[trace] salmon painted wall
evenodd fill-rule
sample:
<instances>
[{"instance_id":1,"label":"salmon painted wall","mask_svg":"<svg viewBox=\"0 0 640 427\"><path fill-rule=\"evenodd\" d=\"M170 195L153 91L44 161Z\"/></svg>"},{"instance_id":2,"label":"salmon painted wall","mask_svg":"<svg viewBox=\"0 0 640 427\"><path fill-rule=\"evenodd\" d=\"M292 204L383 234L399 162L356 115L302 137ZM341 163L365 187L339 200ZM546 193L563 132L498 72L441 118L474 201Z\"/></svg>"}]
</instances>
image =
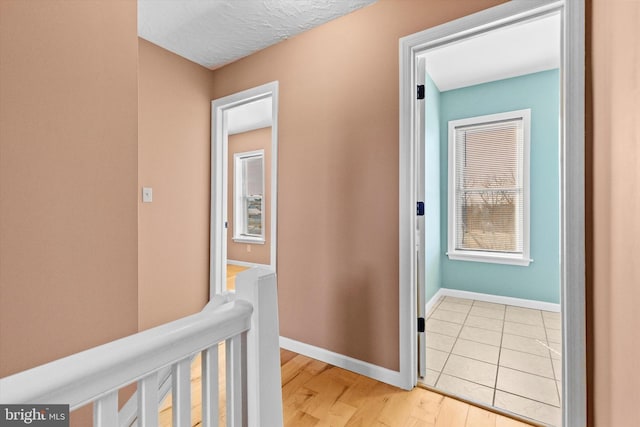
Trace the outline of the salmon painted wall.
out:
<instances>
[{"instance_id":1,"label":"salmon painted wall","mask_svg":"<svg viewBox=\"0 0 640 427\"><path fill-rule=\"evenodd\" d=\"M498 1L381 0L376 3L215 71L214 86L216 98L275 80L280 82L279 106L278 263L281 335L394 370L399 368L398 341L399 316L398 212L399 92L398 42L401 37L499 3Z\"/></svg>"},{"instance_id":2,"label":"salmon painted wall","mask_svg":"<svg viewBox=\"0 0 640 427\"><path fill-rule=\"evenodd\" d=\"M137 162L137 46L135 1L105 2L59 1L20 1L2 0L0 7L0 377L136 332L137 326L137 209L136 204Z\"/></svg>"},{"instance_id":3,"label":"salmon painted wall","mask_svg":"<svg viewBox=\"0 0 640 427\"><path fill-rule=\"evenodd\" d=\"M640 2L620 0L593 0L590 20L591 50L588 64L591 80L589 87L592 97L590 116L587 186L593 191L588 200L587 211L590 228L588 236L588 289L591 304L588 310L589 316L590 345L588 349L590 372L590 399L592 426L640 426L640 375L637 370L640 357L640 342L637 338L640 325L640 245L638 239L640 232L640 136Z\"/></svg>"},{"instance_id":4,"label":"salmon painted wall","mask_svg":"<svg viewBox=\"0 0 640 427\"><path fill-rule=\"evenodd\" d=\"M0 5L0 376L8 375L137 332L137 55L136 2L34 1L1 0ZM71 418L73 426L89 425L91 411L76 411Z\"/></svg>"},{"instance_id":5,"label":"salmon painted wall","mask_svg":"<svg viewBox=\"0 0 640 427\"><path fill-rule=\"evenodd\" d=\"M212 71L139 38L139 129L138 152L139 160L138 181L139 235L138 267L139 279L139 329L145 329L200 311L208 300L209 288L210 132ZM153 203L142 203L140 194L142 186L153 187Z\"/></svg>"},{"instance_id":6,"label":"salmon painted wall","mask_svg":"<svg viewBox=\"0 0 640 427\"><path fill-rule=\"evenodd\" d=\"M237 261L270 265L270 253L271 235L270 231L271 211L271 142L272 128L269 127L228 136L228 212L227 216L229 225L227 236L227 259ZM265 244L257 244L237 243L233 241L233 196L234 174L234 154L250 151L258 150L264 149L264 158L265 216L264 220L265 230Z\"/></svg>"}]
</instances>

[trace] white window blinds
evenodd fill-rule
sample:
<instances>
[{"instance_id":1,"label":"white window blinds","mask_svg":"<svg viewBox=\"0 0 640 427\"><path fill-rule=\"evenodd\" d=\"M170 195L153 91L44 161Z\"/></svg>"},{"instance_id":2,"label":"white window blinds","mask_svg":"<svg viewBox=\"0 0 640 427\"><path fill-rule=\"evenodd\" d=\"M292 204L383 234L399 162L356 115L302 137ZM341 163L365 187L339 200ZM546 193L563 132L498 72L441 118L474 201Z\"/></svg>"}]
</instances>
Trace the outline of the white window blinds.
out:
<instances>
[{"instance_id":1,"label":"white window blinds","mask_svg":"<svg viewBox=\"0 0 640 427\"><path fill-rule=\"evenodd\" d=\"M455 250L493 252L515 254L523 254L524 205L523 186L524 141L524 119L520 118L475 124L454 127L455 162Z\"/></svg>"},{"instance_id":2,"label":"white window blinds","mask_svg":"<svg viewBox=\"0 0 640 427\"><path fill-rule=\"evenodd\" d=\"M264 225L265 221L264 214L265 203L264 194L264 150L239 153L234 153L234 195L233 208L234 212L233 233L233 241L264 242Z\"/></svg>"}]
</instances>

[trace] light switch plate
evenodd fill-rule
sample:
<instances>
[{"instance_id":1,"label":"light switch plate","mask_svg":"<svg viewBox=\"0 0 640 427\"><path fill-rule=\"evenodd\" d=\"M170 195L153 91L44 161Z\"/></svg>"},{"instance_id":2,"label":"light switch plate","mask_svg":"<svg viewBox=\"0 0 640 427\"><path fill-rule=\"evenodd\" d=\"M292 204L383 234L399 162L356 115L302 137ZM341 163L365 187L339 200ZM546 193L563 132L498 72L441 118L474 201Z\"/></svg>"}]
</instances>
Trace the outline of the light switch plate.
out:
<instances>
[{"instance_id":1,"label":"light switch plate","mask_svg":"<svg viewBox=\"0 0 640 427\"><path fill-rule=\"evenodd\" d=\"M153 199L153 191L151 187L143 187L142 190L142 199L143 203L151 203Z\"/></svg>"}]
</instances>

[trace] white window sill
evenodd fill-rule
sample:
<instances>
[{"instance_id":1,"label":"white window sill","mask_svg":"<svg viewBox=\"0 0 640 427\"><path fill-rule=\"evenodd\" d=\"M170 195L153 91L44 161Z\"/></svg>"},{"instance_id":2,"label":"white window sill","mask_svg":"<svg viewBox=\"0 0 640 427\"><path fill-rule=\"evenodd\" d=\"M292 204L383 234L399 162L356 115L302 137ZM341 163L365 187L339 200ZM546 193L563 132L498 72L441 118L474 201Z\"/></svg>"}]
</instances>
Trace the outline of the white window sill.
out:
<instances>
[{"instance_id":1,"label":"white window sill","mask_svg":"<svg viewBox=\"0 0 640 427\"><path fill-rule=\"evenodd\" d=\"M256 237L244 236L240 236L238 237L233 237L232 240L236 243L259 244L265 244L265 240L264 238Z\"/></svg>"},{"instance_id":2,"label":"white window sill","mask_svg":"<svg viewBox=\"0 0 640 427\"><path fill-rule=\"evenodd\" d=\"M448 252L447 255L450 260L454 260L489 263L524 266L528 266L533 260L521 255L516 255L502 254L490 252L462 251L456 251L452 252Z\"/></svg>"}]
</instances>

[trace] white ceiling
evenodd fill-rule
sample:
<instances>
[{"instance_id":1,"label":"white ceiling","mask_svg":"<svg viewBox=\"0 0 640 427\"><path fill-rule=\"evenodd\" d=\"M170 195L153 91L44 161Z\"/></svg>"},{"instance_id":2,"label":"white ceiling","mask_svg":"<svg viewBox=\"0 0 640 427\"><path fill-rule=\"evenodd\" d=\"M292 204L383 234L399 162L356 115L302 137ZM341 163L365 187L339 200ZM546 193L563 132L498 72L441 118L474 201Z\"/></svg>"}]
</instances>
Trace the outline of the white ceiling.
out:
<instances>
[{"instance_id":1,"label":"white ceiling","mask_svg":"<svg viewBox=\"0 0 640 427\"><path fill-rule=\"evenodd\" d=\"M227 117L227 132L230 135L271 126L272 122L272 99L269 97L267 98L236 106L226 111Z\"/></svg>"},{"instance_id":2,"label":"white ceiling","mask_svg":"<svg viewBox=\"0 0 640 427\"><path fill-rule=\"evenodd\" d=\"M560 16L556 14L551 16L495 30L470 39L466 39L456 44L430 50L425 54L427 71L440 91L445 91L482 83L513 77L560 67Z\"/></svg>"},{"instance_id":3,"label":"white ceiling","mask_svg":"<svg viewBox=\"0 0 640 427\"><path fill-rule=\"evenodd\" d=\"M378 0L138 0L138 33L140 37L212 70L241 58L300 33L373 3Z\"/></svg>"}]
</instances>

